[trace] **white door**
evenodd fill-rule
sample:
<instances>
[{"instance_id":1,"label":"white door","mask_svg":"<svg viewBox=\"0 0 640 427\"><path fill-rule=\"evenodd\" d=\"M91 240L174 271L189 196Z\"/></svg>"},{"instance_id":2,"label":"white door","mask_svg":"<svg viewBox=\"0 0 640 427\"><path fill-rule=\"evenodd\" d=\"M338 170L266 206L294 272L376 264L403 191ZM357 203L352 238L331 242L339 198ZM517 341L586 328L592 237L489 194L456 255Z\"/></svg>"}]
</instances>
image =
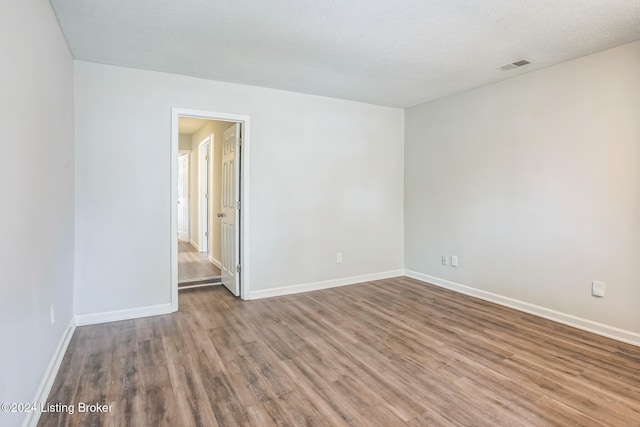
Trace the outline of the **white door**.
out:
<instances>
[{"instance_id":1,"label":"white door","mask_svg":"<svg viewBox=\"0 0 640 427\"><path fill-rule=\"evenodd\" d=\"M189 154L183 154L178 157L178 201L178 239L188 242L190 238L189 233Z\"/></svg>"},{"instance_id":2,"label":"white door","mask_svg":"<svg viewBox=\"0 0 640 427\"><path fill-rule=\"evenodd\" d=\"M209 245L208 241L209 233L209 162L210 138L209 137L199 144L199 178L200 208L200 252L208 252Z\"/></svg>"},{"instance_id":3,"label":"white door","mask_svg":"<svg viewBox=\"0 0 640 427\"><path fill-rule=\"evenodd\" d=\"M221 212L217 214L221 219L221 278L223 285L229 289L234 295L239 296L239 281L237 271L239 256L239 176L238 164L240 157L240 125L236 124L224 132L222 152L222 173Z\"/></svg>"}]
</instances>

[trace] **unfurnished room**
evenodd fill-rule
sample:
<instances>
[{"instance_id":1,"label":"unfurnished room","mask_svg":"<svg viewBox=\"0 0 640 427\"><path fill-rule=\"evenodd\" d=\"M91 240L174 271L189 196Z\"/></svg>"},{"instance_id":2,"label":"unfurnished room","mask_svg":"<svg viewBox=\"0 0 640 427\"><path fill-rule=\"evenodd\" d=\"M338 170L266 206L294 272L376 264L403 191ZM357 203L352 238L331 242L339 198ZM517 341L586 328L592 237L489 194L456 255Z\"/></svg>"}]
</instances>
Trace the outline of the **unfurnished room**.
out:
<instances>
[{"instance_id":1,"label":"unfurnished room","mask_svg":"<svg viewBox=\"0 0 640 427\"><path fill-rule=\"evenodd\" d=\"M4 0L0 5L0 66L3 198L0 269L0 427L21 426L640 426L640 3L635 0L326 1L82 0Z\"/></svg>"}]
</instances>

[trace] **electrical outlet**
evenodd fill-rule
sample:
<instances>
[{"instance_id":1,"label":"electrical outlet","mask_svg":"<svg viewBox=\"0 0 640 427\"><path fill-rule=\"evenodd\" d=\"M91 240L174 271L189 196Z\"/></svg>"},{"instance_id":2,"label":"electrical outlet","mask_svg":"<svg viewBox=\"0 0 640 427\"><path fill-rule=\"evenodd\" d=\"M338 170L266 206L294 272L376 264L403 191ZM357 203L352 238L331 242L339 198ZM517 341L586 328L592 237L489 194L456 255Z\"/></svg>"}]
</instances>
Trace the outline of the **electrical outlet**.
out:
<instances>
[{"instance_id":1,"label":"electrical outlet","mask_svg":"<svg viewBox=\"0 0 640 427\"><path fill-rule=\"evenodd\" d=\"M54 304L51 304L50 309L50 318L51 324L52 326L55 322L55 309Z\"/></svg>"},{"instance_id":2,"label":"electrical outlet","mask_svg":"<svg viewBox=\"0 0 640 427\"><path fill-rule=\"evenodd\" d=\"M336 263L342 263L343 261L343 254L341 253L337 253L336 258Z\"/></svg>"},{"instance_id":3,"label":"electrical outlet","mask_svg":"<svg viewBox=\"0 0 640 427\"><path fill-rule=\"evenodd\" d=\"M453 267L457 267L458 265L458 257L456 255L452 255L451 258L451 266Z\"/></svg>"},{"instance_id":4,"label":"electrical outlet","mask_svg":"<svg viewBox=\"0 0 640 427\"><path fill-rule=\"evenodd\" d=\"M441 260L442 265L447 265L447 257L446 255L442 255Z\"/></svg>"},{"instance_id":5,"label":"electrical outlet","mask_svg":"<svg viewBox=\"0 0 640 427\"><path fill-rule=\"evenodd\" d=\"M592 296L601 298L605 296L606 287L605 283L596 281L592 281Z\"/></svg>"}]
</instances>

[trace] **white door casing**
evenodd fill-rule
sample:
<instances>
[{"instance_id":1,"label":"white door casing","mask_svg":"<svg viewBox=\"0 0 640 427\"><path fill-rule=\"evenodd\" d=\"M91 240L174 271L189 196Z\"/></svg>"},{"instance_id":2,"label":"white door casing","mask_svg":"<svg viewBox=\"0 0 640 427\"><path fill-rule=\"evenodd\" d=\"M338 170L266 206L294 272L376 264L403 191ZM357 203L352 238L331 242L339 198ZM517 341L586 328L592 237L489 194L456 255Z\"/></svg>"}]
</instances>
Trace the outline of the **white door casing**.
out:
<instances>
[{"instance_id":1,"label":"white door casing","mask_svg":"<svg viewBox=\"0 0 640 427\"><path fill-rule=\"evenodd\" d=\"M188 242L190 238L189 227L189 154L181 154L178 158L178 197L177 201L178 207L178 239Z\"/></svg>"},{"instance_id":2,"label":"white door casing","mask_svg":"<svg viewBox=\"0 0 640 427\"><path fill-rule=\"evenodd\" d=\"M239 209L239 178L240 172L238 167L240 156L240 124L236 123L224 132L222 146L222 177L221 210L218 214L221 218L221 277L223 285L229 289L234 295L239 296L239 282L237 272L237 261L239 257L239 229L238 225Z\"/></svg>"}]
</instances>

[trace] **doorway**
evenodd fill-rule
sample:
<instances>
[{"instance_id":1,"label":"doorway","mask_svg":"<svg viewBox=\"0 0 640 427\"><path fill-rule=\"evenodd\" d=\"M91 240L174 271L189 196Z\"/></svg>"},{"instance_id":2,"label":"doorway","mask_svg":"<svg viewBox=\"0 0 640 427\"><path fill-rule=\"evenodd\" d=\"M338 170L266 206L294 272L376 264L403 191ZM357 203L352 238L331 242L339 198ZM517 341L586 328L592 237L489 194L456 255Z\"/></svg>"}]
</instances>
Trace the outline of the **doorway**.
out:
<instances>
[{"instance_id":1,"label":"doorway","mask_svg":"<svg viewBox=\"0 0 640 427\"><path fill-rule=\"evenodd\" d=\"M178 288L184 289L182 280L187 270L196 275L201 266L206 270L199 272L206 275L210 268L219 268L217 282L209 275L199 280L192 276L193 286L209 286L221 283L233 294L247 300L249 295L248 266L248 201L249 117L245 116L172 108L172 198L171 233L172 237L171 258L171 298L173 312L178 309ZM189 196L188 208L184 209L185 175L189 175ZM185 216L189 217L190 240L185 242ZM185 159L179 154L188 149L192 150L188 156L189 164L185 166Z\"/></svg>"},{"instance_id":2,"label":"doorway","mask_svg":"<svg viewBox=\"0 0 640 427\"><path fill-rule=\"evenodd\" d=\"M180 118L178 126L179 135L178 142L178 173L177 184L178 196L177 200L178 214L178 288L183 289L221 284L221 273L218 263L214 262L210 255L216 246L215 236L210 237L211 232L210 228L211 210L209 202L212 187L211 178L220 168L213 168L212 150L214 133L212 123L207 120L191 118Z\"/></svg>"}]
</instances>

